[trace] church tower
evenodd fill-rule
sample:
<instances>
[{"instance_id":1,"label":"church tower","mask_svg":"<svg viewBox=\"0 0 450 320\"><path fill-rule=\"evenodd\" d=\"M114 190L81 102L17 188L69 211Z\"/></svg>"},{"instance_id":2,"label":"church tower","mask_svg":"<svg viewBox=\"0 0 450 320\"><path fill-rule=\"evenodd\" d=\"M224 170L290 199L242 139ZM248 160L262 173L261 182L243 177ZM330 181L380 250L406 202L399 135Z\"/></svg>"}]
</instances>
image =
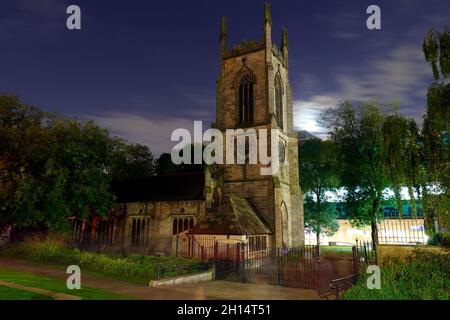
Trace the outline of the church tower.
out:
<instances>
[{"instance_id":1,"label":"church tower","mask_svg":"<svg viewBox=\"0 0 450 320\"><path fill-rule=\"evenodd\" d=\"M236 197L249 200L272 230L271 245L278 247L297 247L304 244L303 202L299 182L298 147L298 138L293 126L293 108L291 87L289 81L288 54L288 37L286 28L281 31L280 47L272 41L272 22L270 6L266 1L264 12L262 40L256 41L245 41L229 48L228 43L227 22L224 17L221 22L220 43L220 71L217 82L216 121L212 126L225 134L227 129L257 130L262 129L279 129L279 154L280 168L275 175L261 175L260 168L265 166L259 164L223 164L222 169L222 182L218 191L222 198ZM209 197L212 199L218 195L215 194ZM209 200L209 205L214 202Z\"/></svg>"}]
</instances>

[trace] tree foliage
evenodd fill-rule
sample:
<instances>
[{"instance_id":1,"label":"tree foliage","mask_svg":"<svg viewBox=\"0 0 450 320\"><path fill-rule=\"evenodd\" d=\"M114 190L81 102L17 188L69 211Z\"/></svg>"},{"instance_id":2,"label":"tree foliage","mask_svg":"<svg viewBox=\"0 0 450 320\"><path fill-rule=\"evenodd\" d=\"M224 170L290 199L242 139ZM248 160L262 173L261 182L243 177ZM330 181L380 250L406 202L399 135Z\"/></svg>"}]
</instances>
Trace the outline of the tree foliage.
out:
<instances>
[{"instance_id":1,"label":"tree foliage","mask_svg":"<svg viewBox=\"0 0 450 320\"><path fill-rule=\"evenodd\" d=\"M449 189L450 181L450 149L449 145L450 131L450 84L448 81L450 74L450 30L447 28L440 32L435 29L430 30L425 37L423 48L425 58L431 65L435 81L429 88L427 94L427 110L423 125L423 162L425 179L424 186L423 202L427 215L428 224L427 229L433 233L433 223L436 219L443 228L450 228L450 193ZM438 190L437 194L428 191L431 186Z\"/></svg>"},{"instance_id":2,"label":"tree foliage","mask_svg":"<svg viewBox=\"0 0 450 320\"><path fill-rule=\"evenodd\" d=\"M336 211L330 200L327 196L327 192L334 192L338 186L338 165L336 157L336 149L331 141L323 141L319 139L310 139L300 145L300 165L301 183L302 189L305 193L304 213L305 227L316 233L318 243L320 243L320 234L332 235L337 231L339 226L336 219Z\"/></svg>"},{"instance_id":3,"label":"tree foliage","mask_svg":"<svg viewBox=\"0 0 450 320\"><path fill-rule=\"evenodd\" d=\"M413 215L417 213L414 189L419 196L420 192L419 186L420 182L419 178L420 160L419 134L417 126L413 119L408 119L397 114L387 115L382 127L384 147L386 154L386 161L392 188L394 192L395 198L397 205L397 211L401 217L403 214L403 208L401 196L401 191L402 187L407 187L410 199L410 203L413 209Z\"/></svg>"},{"instance_id":4,"label":"tree foliage","mask_svg":"<svg viewBox=\"0 0 450 320\"><path fill-rule=\"evenodd\" d=\"M340 178L341 186L346 190L345 201L345 211L354 224L370 224L372 229L372 239L374 243L378 243L377 221L380 217L380 211L383 192L389 185L389 173L386 161L386 151L384 146L382 130L386 111L392 106L381 105L375 101L364 102L356 107L347 101L340 104L337 108L327 110L323 118L331 130L331 138L337 148L337 154L341 163Z\"/></svg>"},{"instance_id":5,"label":"tree foliage","mask_svg":"<svg viewBox=\"0 0 450 320\"><path fill-rule=\"evenodd\" d=\"M124 178L154 174L153 157L147 147L136 145L129 145L110 137L108 131L91 122L82 123L75 120L65 119L52 114L46 114L36 107L24 104L15 96L0 96L0 225L11 224L15 228L28 228L60 230L68 227L68 217L75 216L87 218L94 212L99 215L107 215L115 204L115 197L111 189L111 180L118 177Z\"/></svg>"},{"instance_id":6,"label":"tree foliage","mask_svg":"<svg viewBox=\"0 0 450 320\"><path fill-rule=\"evenodd\" d=\"M450 76L450 31L447 26L443 31L439 31L435 29L432 29L427 33L423 42L423 50L425 57L426 61L430 63L433 73L433 75L436 81L441 80L447 80Z\"/></svg>"},{"instance_id":7,"label":"tree foliage","mask_svg":"<svg viewBox=\"0 0 450 320\"><path fill-rule=\"evenodd\" d=\"M138 144L128 144L121 140L117 140L115 144L115 150L111 167L111 176L113 180L125 180L152 176L156 174L156 161L149 147Z\"/></svg>"},{"instance_id":8,"label":"tree foliage","mask_svg":"<svg viewBox=\"0 0 450 320\"><path fill-rule=\"evenodd\" d=\"M206 167L203 157L202 158L202 164L195 164L195 160L194 155L196 144L192 143L193 144L186 145L181 149L177 150L182 156L184 152L190 153L190 163L184 163L177 165L173 163L171 158L171 154L167 153L163 153L156 161L156 171L158 175L169 175L178 173L189 172L203 172ZM206 145L201 145L202 153L204 150ZM197 147L201 147L198 144Z\"/></svg>"}]
</instances>

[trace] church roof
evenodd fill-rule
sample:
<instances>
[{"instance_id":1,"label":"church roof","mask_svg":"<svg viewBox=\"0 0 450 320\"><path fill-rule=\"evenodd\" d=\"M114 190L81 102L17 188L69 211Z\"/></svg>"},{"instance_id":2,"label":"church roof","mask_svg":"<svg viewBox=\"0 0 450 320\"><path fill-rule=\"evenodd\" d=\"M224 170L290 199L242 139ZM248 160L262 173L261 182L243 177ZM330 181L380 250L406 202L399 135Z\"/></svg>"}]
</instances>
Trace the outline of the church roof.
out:
<instances>
[{"instance_id":1,"label":"church roof","mask_svg":"<svg viewBox=\"0 0 450 320\"><path fill-rule=\"evenodd\" d=\"M195 227L189 230L189 233L193 234L226 235L256 235L269 234L273 233L271 229L264 219L250 200L232 196L226 203L208 212L205 218L199 221Z\"/></svg>"},{"instance_id":2,"label":"church roof","mask_svg":"<svg viewBox=\"0 0 450 320\"><path fill-rule=\"evenodd\" d=\"M112 186L113 190L118 199L119 203L143 202L162 201L177 201L200 200L204 200L204 182L205 184L204 172L196 172L192 173L181 173L173 175L157 176L121 181L113 181Z\"/></svg>"}]
</instances>

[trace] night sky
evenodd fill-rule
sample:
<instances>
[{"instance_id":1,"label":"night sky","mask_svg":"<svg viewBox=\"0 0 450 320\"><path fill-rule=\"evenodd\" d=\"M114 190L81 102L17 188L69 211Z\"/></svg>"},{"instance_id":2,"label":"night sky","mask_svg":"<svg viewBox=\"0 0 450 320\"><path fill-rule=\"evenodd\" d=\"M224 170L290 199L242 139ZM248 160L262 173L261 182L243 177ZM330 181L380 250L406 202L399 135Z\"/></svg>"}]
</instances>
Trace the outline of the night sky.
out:
<instances>
[{"instance_id":1,"label":"night sky","mask_svg":"<svg viewBox=\"0 0 450 320\"><path fill-rule=\"evenodd\" d=\"M170 134L174 128L192 128L192 120L204 120L206 129L215 117L215 83L219 68L218 47L220 18L227 15L230 45L245 40L261 40L264 0L203 1L139 0L127 1L107 0L0 0L0 93L15 93L25 102L41 106L45 110L82 120L93 119L116 135L126 138L130 141L149 145L155 154L169 151L175 143L170 142ZM431 70L423 57L421 46L426 31L432 27L442 29L444 25L450 25L450 0L381 0L324 1L275 0L271 4L274 42L280 43L282 26L288 28L290 49L290 79L293 89L296 127L323 137L327 130L316 121L323 107L334 106L341 100L349 99L356 101L376 97L383 101L390 99L398 101L401 113L420 120L425 110L426 90L432 80ZM66 27L66 7L71 4L79 5L82 11L82 31L69 31ZM371 3L381 7L382 30L371 31L366 28L366 9Z\"/></svg>"}]
</instances>

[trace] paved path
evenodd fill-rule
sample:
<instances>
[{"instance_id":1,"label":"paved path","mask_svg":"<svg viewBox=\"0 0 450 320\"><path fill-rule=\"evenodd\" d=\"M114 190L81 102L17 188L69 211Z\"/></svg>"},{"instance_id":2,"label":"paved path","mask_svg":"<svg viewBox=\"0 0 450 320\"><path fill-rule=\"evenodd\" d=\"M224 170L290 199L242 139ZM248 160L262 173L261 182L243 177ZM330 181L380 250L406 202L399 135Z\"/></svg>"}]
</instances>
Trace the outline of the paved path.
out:
<instances>
[{"instance_id":1,"label":"paved path","mask_svg":"<svg viewBox=\"0 0 450 320\"><path fill-rule=\"evenodd\" d=\"M290 288L258 284L248 284L224 281L209 281L196 284L183 285L164 288L154 288L138 284L133 284L128 282L110 279L106 277L96 277L82 274L81 280L83 286L95 288L141 299L152 300L203 300L207 299L220 300L257 300L261 299L272 300L314 300L321 299L315 290ZM20 260L0 257L0 267L20 271L27 272L51 278L63 279L67 279L67 275L64 268L57 268L47 267Z\"/></svg>"}]
</instances>

